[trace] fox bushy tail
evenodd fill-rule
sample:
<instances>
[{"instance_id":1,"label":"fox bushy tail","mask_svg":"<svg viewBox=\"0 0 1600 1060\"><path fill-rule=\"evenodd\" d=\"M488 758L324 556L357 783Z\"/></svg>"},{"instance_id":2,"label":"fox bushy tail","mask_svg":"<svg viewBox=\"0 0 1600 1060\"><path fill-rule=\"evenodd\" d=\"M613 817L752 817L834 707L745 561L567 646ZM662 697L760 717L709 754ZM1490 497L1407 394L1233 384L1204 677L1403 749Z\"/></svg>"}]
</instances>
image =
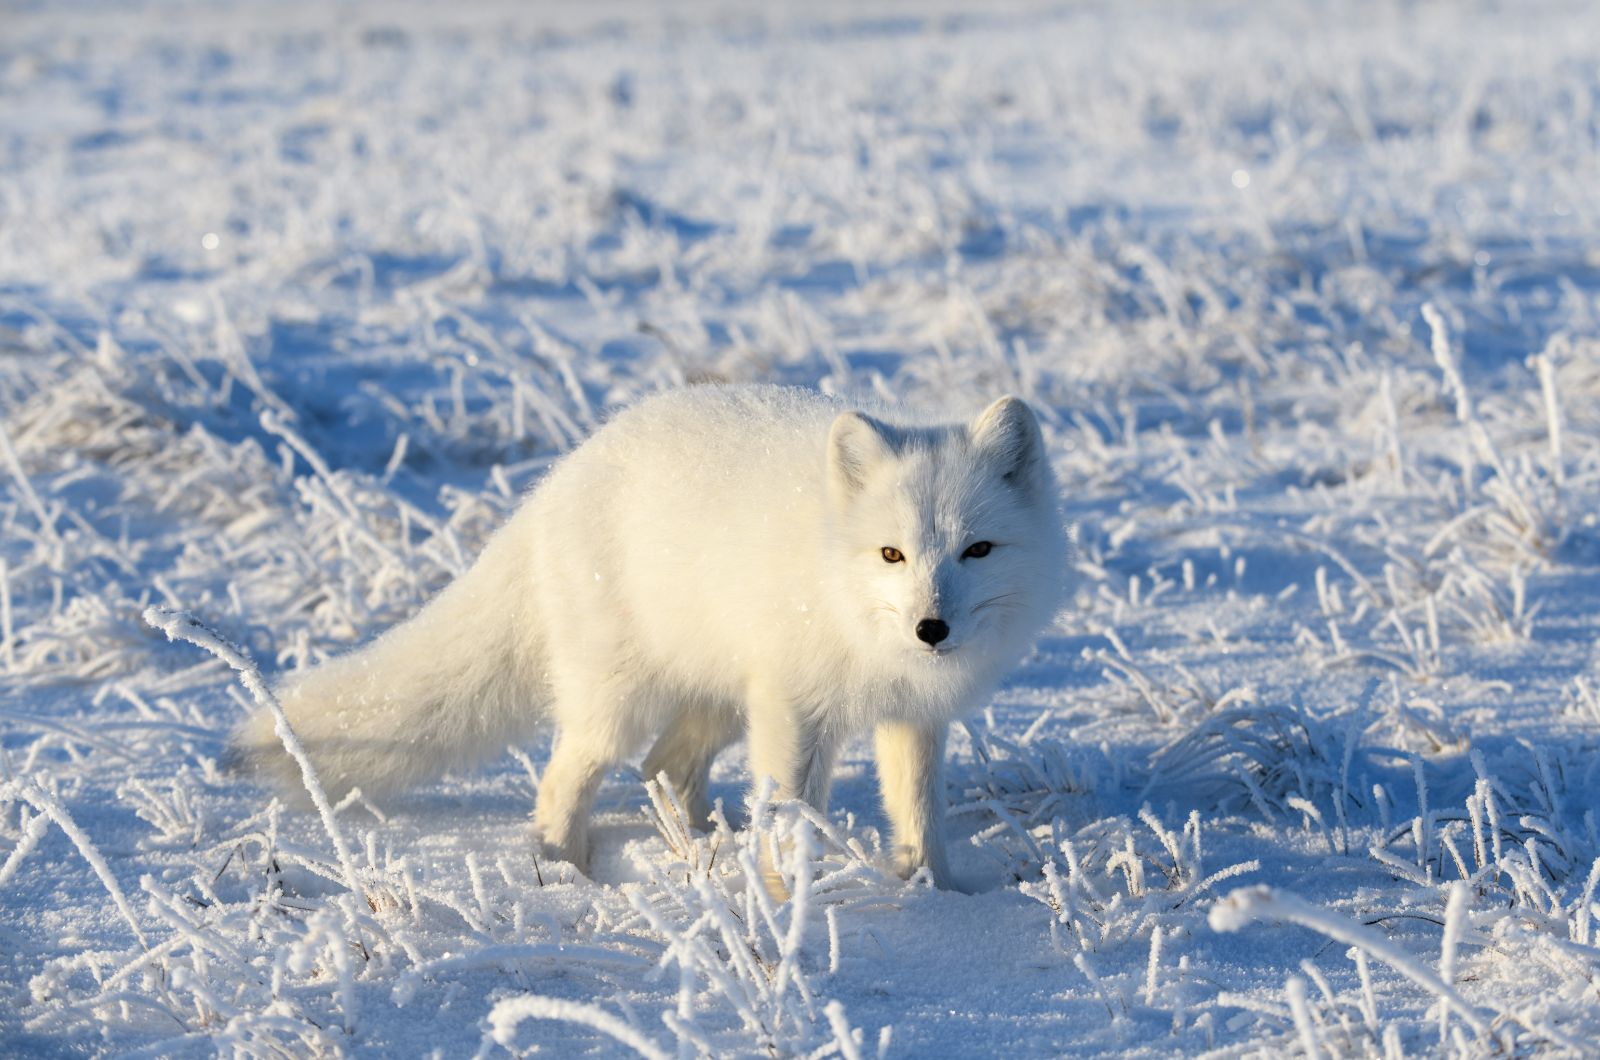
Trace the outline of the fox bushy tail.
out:
<instances>
[{"instance_id":1,"label":"fox bushy tail","mask_svg":"<svg viewBox=\"0 0 1600 1060\"><path fill-rule=\"evenodd\" d=\"M493 537L476 563L412 617L360 649L284 679L276 690L292 727L307 750L328 794L336 800L355 786L370 794L398 790L429 780L446 771L475 764L530 734L546 713L539 638L529 617L522 544L509 526ZM272 716L263 710L248 719L231 740L225 763L235 770L272 781L291 794L300 791L299 772L275 734Z\"/></svg>"}]
</instances>

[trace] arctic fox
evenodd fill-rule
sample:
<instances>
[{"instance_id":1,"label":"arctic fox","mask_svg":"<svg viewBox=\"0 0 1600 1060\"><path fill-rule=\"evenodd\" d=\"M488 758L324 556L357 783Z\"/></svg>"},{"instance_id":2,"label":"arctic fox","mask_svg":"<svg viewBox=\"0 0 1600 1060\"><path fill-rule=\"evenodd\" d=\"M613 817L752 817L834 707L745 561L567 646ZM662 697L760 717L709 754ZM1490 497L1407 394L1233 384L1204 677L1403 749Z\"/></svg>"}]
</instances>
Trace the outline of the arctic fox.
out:
<instances>
[{"instance_id":1,"label":"arctic fox","mask_svg":"<svg viewBox=\"0 0 1600 1060\"><path fill-rule=\"evenodd\" d=\"M549 722L557 737L537 795L535 827L550 852L586 870L590 807L603 774L655 736L643 767L648 777L664 770L698 822L704 823L709 766L721 748L747 734L752 772L775 780L777 794L826 809L834 758L848 737L871 727L898 869L905 875L924 865L936 886L952 885L942 835L942 758L948 722L981 704L1058 610L1065 581L1067 539L1037 420L1021 399L1002 397L967 425L893 424L808 391L776 387L701 386L665 393L623 412L556 466L490 541L474 565L411 618L357 651L286 679L278 694L329 792L394 790L484 758ZM233 764L291 785L297 774L262 713L235 734Z\"/></svg>"}]
</instances>

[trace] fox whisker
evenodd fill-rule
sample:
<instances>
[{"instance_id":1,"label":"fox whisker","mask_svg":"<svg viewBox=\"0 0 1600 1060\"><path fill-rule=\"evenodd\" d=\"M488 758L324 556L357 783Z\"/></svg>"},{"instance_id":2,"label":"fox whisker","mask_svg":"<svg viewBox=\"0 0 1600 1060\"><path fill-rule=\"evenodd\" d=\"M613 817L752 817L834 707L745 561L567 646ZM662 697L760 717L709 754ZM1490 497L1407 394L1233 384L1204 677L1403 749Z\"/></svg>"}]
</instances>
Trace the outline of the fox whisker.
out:
<instances>
[{"instance_id":1,"label":"fox whisker","mask_svg":"<svg viewBox=\"0 0 1600 1060\"><path fill-rule=\"evenodd\" d=\"M1009 599L1019 596L1020 594L1015 592L1011 592L990 597L981 601L970 609L969 614L975 614L980 610L987 607L999 605Z\"/></svg>"}]
</instances>

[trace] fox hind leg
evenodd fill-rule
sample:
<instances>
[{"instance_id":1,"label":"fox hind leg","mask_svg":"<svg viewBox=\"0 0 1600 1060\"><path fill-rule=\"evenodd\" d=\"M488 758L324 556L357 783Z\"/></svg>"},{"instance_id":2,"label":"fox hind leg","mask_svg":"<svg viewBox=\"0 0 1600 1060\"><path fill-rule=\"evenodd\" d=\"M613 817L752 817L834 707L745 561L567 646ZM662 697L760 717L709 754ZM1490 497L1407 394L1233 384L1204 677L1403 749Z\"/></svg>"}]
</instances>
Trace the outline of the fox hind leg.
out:
<instances>
[{"instance_id":1,"label":"fox hind leg","mask_svg":"<svg viewBox=\"0 0 1600 1060\"><path fill-rule=\"evenodd\" d=\"M609 750L581 737L572 737L564 734L558 739L540 783L535 810L535 829L548 854L571 863L582 872L588 872L588 819L596 793L605 772L616 760Z\"/></svg>"},{"instance_id":2,"label":"fox hind leg","mask_svg":"<svg viewBox=\"0 0 1600 1060\"><path fill-rule=\"evenodd\" d=\"M584 709L561 716L552 756L540 781L534 815L535 831L548 852L587 873L589 862L589 821L593 802L606 772L633 752L647 731L645 706L626 690L609 684L580 700Z\"/></svg>"},{"instance_id":3,"label":"fox hind leg","mask_svg":"<svg viewBox=\"0 0 1600 1060\"><path fill-rule=\"evenodd\" d=\"M689 705L681 709L660 735L645 758L642 771L648 781L664 772L688 813L692 827L703 830L708 827L710 807L708 794L710 769L717 754L738 736L737 720L718 710Z\"/></svg>"}]
</instances>

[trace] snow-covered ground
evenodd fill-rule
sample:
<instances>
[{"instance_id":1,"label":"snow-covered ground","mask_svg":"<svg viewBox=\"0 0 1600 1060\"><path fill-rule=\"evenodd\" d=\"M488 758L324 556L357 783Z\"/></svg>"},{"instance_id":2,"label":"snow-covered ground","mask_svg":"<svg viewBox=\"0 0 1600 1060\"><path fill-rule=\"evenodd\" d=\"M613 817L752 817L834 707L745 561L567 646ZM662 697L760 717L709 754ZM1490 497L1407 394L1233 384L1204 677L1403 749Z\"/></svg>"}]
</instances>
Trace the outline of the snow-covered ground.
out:
<instances>
[{"instance_id":1,"label":"snow-covered ground","mask_svg":"<svg viewBox=\"0 0 1600 1060\"><path fill-rule=\"evenodd\" d=\"M476 1054L817 1055L1593 1054L1600 1039L1600 666L1600 65L1600 20L1586 3L875 5L744 6L68 3L8 5L0 55L0 1053ZM224 663L145 624L146 607L181 609L241 648L269 677L372 637L457 573L520 494L613 408L654 390L712 379L779 381L970 411L1010 390L1040 409L1080 542L1076 602L985 712L955 734L948 778L965 896L886 877L868 748L847 756L829 821L746 804L742 755L725 754L714 775L732 829L686 834L668 797L622 771L603 788L593 880L536 857L526 825L545 745L381 804L357 798L326 822L218 772L221 743L251 699ZM796 901L777 907L743 880L760 841L793 834Z\"/></svg>"}]
</instances>

